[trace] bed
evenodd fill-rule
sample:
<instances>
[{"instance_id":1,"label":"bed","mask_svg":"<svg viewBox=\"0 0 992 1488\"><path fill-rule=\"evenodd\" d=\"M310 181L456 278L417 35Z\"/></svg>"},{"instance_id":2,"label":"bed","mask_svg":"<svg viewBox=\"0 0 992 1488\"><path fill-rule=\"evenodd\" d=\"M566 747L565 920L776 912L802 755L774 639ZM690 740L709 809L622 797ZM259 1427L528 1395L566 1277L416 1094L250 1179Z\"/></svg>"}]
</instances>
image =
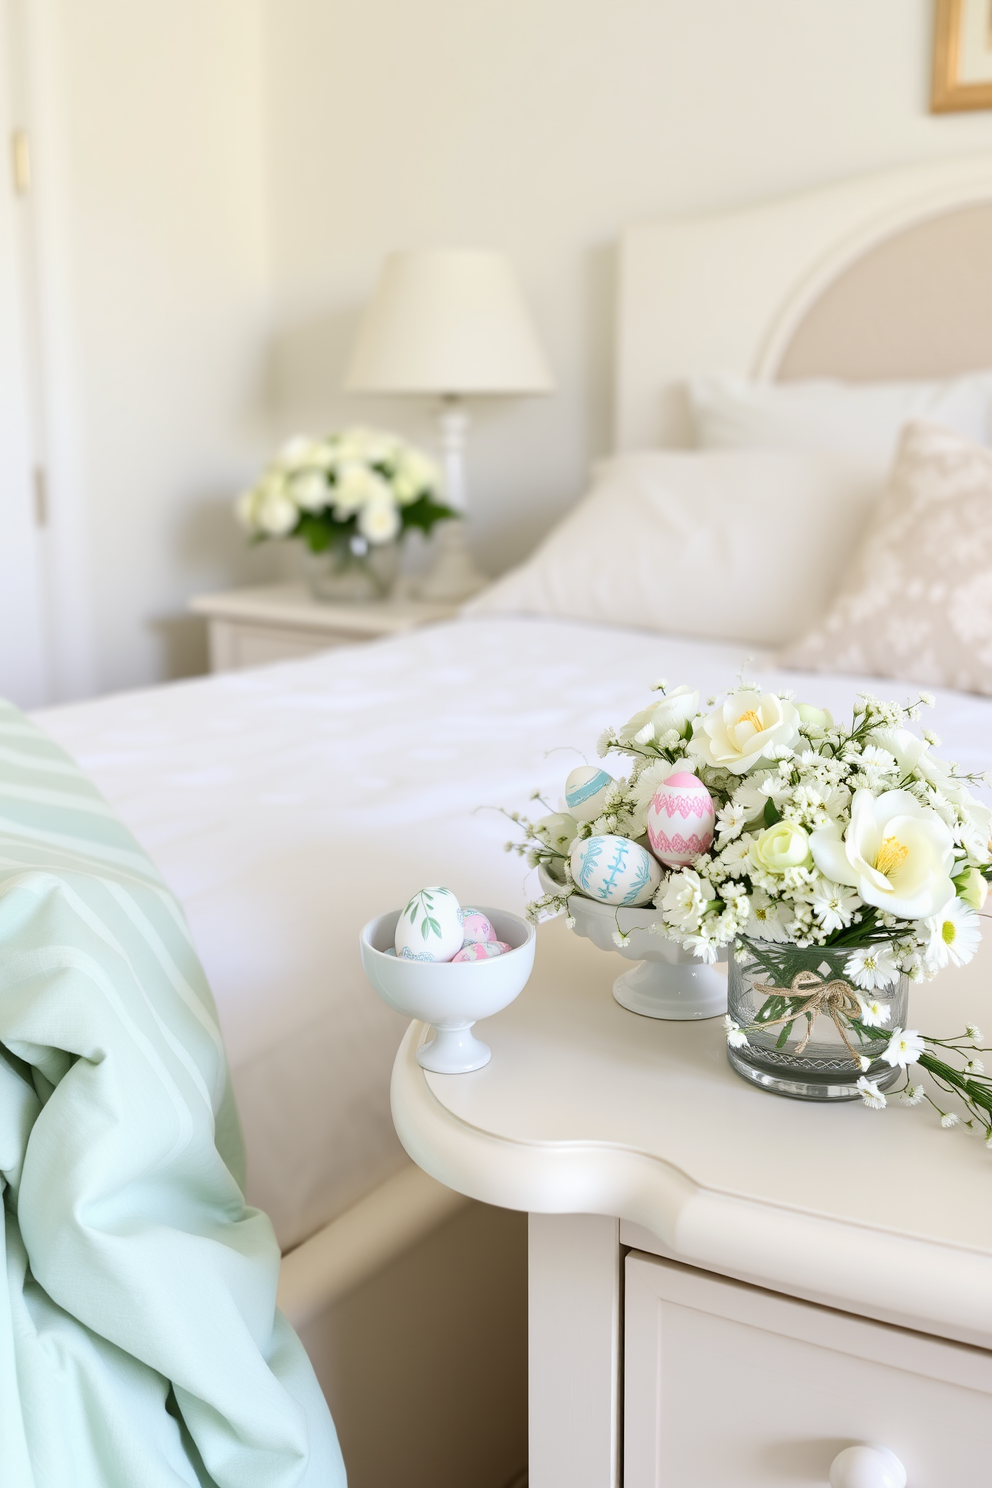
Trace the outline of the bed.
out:
<instances>
[{"instance_id":1,"label":"bed","mask_svg":"<svg viewBox=\"0 0 992 1488\"><path fill-rule=\"evenodd\" d=\"M357 943L360 925L422 883L447 882L462 899L521 906L534 889L519 859L502 851L509 827L496 808L524 809L534 787L557 799L574 754L547 752L577 746L592 754L599 731L641 707L656 676L716 692L729 686L748 655L753 672L843 712L858 686L902 696L907 687L866 678L774 672L766 651L741 641L682 637L549 614L509 614L483 609L459 619L388 640L287 663L45 710L34 716L83 765L153 858L184 905L218 1003L249 1151L250 1197L270 1212L282 1245L291 1316L302 1322L450 1215L454 1197L412 1174L390 1124L387 1084L403 1024L377 1001L361 975ZM615 443L618 451L688 445L685 375L714 369L769 381L828 374L857 379L947 375L989 364L992 341L992 163L981 157L890 174L737 214L629 229L621 243ZM948 755L984 770L992 737L992 698L937 692L937 725Z\"/></svg>"}]
</instances>

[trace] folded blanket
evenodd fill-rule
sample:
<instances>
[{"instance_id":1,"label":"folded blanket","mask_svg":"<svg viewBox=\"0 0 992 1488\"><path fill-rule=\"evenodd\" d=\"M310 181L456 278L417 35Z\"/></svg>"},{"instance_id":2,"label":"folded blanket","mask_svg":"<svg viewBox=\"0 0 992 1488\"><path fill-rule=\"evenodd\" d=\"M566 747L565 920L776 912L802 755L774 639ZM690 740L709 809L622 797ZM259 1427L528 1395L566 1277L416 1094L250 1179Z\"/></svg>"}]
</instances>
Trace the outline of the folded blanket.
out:
<instances>
[{"instance_id":1,"label":"folded blanket","mask_svg":"<svg viewBox=\"0 0 992 1488\"><path fill-rule=\"evenodd\" d=\"M161 1488L200 1484L224 1488L338 1488L346 1480L333 1425L304 1350L275 1306L280 1254L268 1218L245 1205L242 1142L215 1010L180 907L138 845L74 763L16 709L0 703L0 1186L4 1207L3 1262L7 1286L0 1285L0 1483L6 1488Z\"/></svg>"}]
</instances>

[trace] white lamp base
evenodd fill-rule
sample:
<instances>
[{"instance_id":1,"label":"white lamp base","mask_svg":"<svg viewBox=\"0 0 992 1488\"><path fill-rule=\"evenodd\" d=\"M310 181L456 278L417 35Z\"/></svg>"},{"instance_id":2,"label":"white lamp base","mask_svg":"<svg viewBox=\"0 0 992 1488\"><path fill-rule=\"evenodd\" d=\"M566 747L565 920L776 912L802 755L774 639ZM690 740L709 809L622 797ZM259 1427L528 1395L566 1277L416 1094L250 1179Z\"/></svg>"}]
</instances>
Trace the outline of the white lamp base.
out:
<instances>
[{"instance_id":1,"label":"white lamp base","mask_svg":"<svg viewBox=\"0 0 992 1488\"><path fill-rule=\"evenodd\" d=\"M419 596L425 600L441 603L459 603L485 587L489 580L477 568L468 550L463 521L467 508L464 467L464 449L470 418L456 397L448 397L443 401L438 417L439 440L443 472L444 499L460 516L441 525L435 559L431 569L419 588Z\"/></svg>"}]
</instances>

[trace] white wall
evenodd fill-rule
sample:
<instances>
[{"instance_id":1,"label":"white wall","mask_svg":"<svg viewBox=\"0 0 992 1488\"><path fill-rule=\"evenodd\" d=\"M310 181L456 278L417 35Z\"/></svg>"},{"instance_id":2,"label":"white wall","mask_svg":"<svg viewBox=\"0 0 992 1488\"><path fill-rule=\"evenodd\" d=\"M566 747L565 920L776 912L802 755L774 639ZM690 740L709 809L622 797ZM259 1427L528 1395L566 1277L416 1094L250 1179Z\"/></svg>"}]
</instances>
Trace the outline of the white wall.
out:
<instances>
[{"instance_id":1,"label":"white wall","mask_svg":"<svg viewBox=\"0 0 992 1488\"><path fill-rule=\"evenodd\" d=\"M188 595L271 567L271 558L248 555L230 516L231 499L269 443L266 384L267 286L261 0L28 0L40 243L43 262L43 317L53 515L49 536L57 695L71 696L152 681L203 662L201 624L183 619Z\"/></svg>"},{"instance_id":2,"label":"white wall","mask_svg":"<svg viewBox=\"0 0 992 1488\"><path fill-rule=\"evenodd\" d=\"M612 243L621 224L633 219L719 208L928 157L992 149L992 112L934 118L927 113L933 0L396 0L268 0L266 15L272 275L275 323L273 393L276 426L325 428L356 415L393 422L416 436L430 433L421 408L344 399L337 390L357 316L382 254L391 248L459 243L504 245L517 266L560 385L553 399L479 408L472 454L479 555L494 570L516 559L579 492L589 460L609 448Z\"/></svg>"}]
</instances>

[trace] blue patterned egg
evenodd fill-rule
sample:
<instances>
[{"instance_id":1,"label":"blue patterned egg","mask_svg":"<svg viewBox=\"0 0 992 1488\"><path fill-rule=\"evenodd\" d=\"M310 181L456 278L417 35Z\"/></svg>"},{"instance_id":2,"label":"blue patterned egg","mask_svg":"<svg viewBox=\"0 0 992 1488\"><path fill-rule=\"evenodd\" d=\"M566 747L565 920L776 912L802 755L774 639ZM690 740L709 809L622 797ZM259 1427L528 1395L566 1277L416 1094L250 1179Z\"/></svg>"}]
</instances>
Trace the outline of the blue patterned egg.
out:
<instances>
[{"instance_id":1,"label":"blue patterned egg","mask_svg":"<svg viewBox=\"0 0 992 1488\"><path fill-rule=\"evenodd\" d=\"M592 821L604 813L606 805L606 797L615 780L599 766L581 766L572 770L567 777L565 789L565 800L568 812L574 820L581 822Z\"/></svg>"},{"instance_id":2,"label":"blue patterned egg","mask_svg":"<svg viewBox=\"0 0 992 1488\"><path fill-rule=\"evenodd\" d=\"M631 840L613 835L599 835L575 842L571 855L571 871L576 885L587 897L617 906L638 906L646 904L652 899L661 881L661 870L658 863L646 849Z\"/></svg>"},{"instance_id":3,"label":"blue patterned egg","mask_svg":"<svg viewBox=\"0 0 992 1488\"><path fill-rule=\"evenodd\" d=\"M395 951L400 958L437 962L447 962L463 947L463 912L455 895L447 888L434 886L423 889L413 896L401 912L396 926L394 942Z\"/></svg>"}]
</instances>

